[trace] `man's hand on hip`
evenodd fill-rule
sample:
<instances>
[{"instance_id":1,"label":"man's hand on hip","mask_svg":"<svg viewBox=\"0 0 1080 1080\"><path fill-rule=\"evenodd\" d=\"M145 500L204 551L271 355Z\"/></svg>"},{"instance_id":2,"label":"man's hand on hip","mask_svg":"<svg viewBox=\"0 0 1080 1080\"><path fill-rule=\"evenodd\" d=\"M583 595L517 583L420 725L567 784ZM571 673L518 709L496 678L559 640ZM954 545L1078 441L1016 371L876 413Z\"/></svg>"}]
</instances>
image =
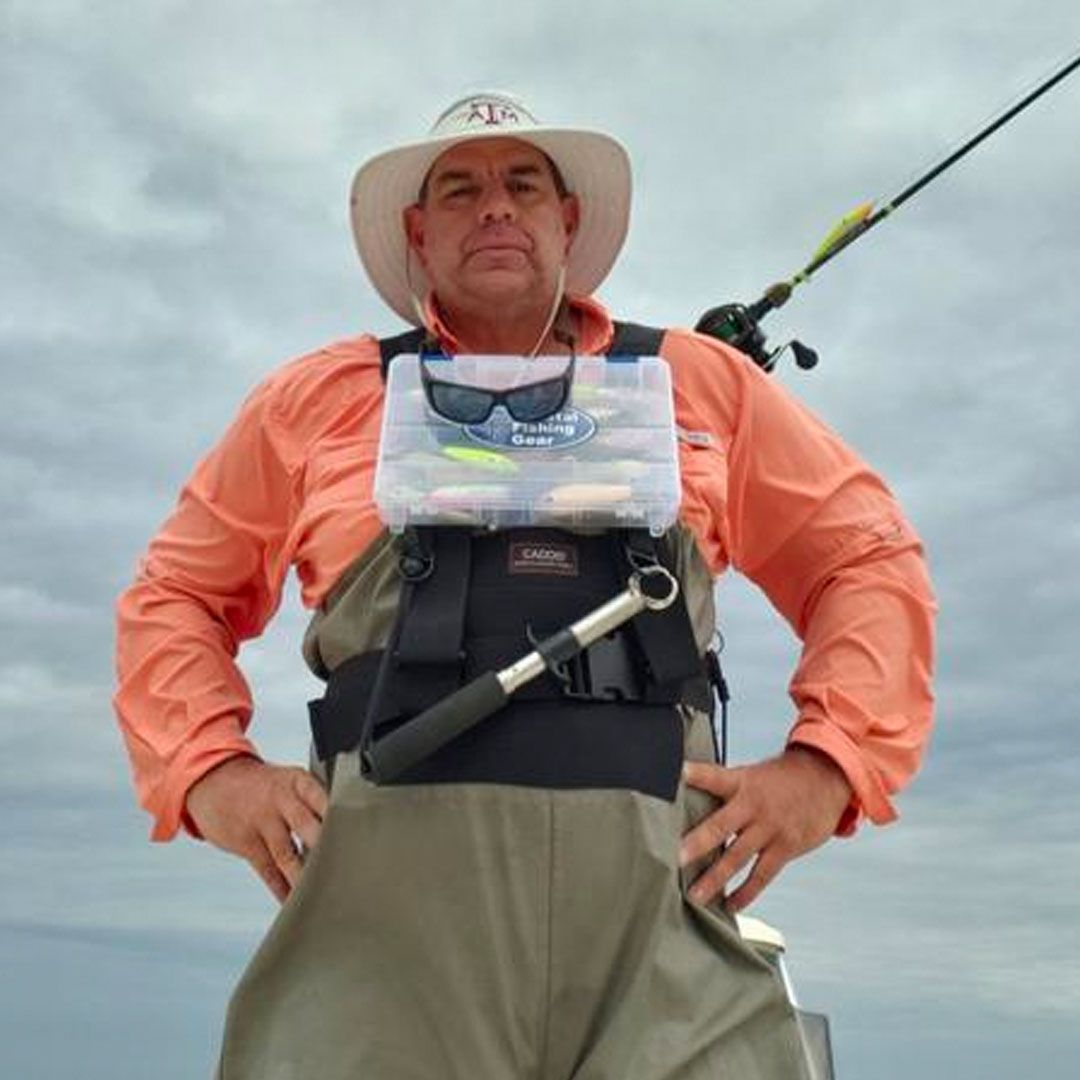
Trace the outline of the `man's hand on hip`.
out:
<instances>
[{"instance_id":1,"label":"man's hand on hip","mask_svg":"<svg viewBox=\"0 0 1080 1080\"><path fill-rule=\"evenodd\" d=\"M299 767L271 765L249 756L232 757L206 774L187 792L186 809L204 838L215 846L247 860L278 900L283 902L298 879L303 865L295 838L311 849L317 840L327 805L327 796L321 784L307 771Z\"/></svg>"},{"instance_id":2,"label":"man's hand on hip","mask_svg":"<svg viewBox=\"0 0 1080 1080\"><path fill-rule=\"evenodd\" d=\"M730 768L703 762L687 762L684 774L687 784L718 797L723 805L685 834L680 851L683 866L713 855L718 856L695 882L689 893L694 902L709 903L738 873L752 864L751 872L725 902L730 911L740 910L753 902L787 862L821 845L832 835L852 795L851 788L839 767L823 754L794 745L779 756L753 765Z\"/></svg>"}]
</instances>

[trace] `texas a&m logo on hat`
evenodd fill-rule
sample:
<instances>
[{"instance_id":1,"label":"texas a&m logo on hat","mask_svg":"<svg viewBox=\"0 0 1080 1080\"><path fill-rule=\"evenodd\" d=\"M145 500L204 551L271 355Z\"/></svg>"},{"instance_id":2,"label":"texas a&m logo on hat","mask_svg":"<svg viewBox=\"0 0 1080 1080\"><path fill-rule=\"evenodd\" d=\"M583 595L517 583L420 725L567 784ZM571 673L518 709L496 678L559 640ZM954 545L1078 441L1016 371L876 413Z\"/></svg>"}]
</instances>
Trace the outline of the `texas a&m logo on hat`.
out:
<instances>
[{"instance_id":1,"label":"texas a&m logo on hat","mask_svg":"<svg viewBox=\"0 0 1080 1080\"><path fill-rule=\"evenodd\" d=\"M523 124L536 125L536 119L516 101L508 97L485 95L463 99L437 121L432 133L482 128L517 127Z\"/></svg>"}]
</instances>

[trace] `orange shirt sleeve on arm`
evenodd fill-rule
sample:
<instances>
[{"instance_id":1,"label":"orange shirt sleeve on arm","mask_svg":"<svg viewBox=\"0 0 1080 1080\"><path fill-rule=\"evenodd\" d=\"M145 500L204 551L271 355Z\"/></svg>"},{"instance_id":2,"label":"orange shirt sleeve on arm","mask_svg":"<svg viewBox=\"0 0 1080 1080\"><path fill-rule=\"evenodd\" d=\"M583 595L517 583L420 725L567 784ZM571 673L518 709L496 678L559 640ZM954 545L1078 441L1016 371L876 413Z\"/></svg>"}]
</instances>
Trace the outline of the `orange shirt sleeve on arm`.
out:
<instances>
[{"instance_id":1,"label":"orange shirt sleeve on arm","mask_svg":"<svg viewBox=\"0 0 1080 1080\"><path fill-rule=\"evenodd\" d=\"M187 791L206 772L231 756L257 753L244 733L252 714L251 692L234 660L241 642L259 634L278 606L289 561L286 543L295 508L293 477L282 435L273 422L272 381L266 382L251 395L218 445L200 462L181 493L177 506L151 543L132 585L118 598L117 687L114 703L130 757L139 801L154 817L153 840L170 840L181 826L198 835L183 809Z\"/></svg>"},{"instance_id":2,"label":"orange shirt sleeve on arm","mask_svg":"<svg viewBox=\"0 0 1080 1080\"><path fill-rule=\"evenodd\" d=\"M722 370L706 372L699 363L690 378L707 386L695 387L695 400L714 416L727 441L728 466L725 520L718 525L731 563L760 587L803 642L802 655L789 687L798 715L787 741L824 752L843 770L855 794L836 831L852 833L861 813L880 825L897 817L891 798L915 773L929 736L932 718L933 623L936 607L919 540L886 485L843 442L774 379L715 342L708 342L709 363Z\"/></svg>"}]
</instances>

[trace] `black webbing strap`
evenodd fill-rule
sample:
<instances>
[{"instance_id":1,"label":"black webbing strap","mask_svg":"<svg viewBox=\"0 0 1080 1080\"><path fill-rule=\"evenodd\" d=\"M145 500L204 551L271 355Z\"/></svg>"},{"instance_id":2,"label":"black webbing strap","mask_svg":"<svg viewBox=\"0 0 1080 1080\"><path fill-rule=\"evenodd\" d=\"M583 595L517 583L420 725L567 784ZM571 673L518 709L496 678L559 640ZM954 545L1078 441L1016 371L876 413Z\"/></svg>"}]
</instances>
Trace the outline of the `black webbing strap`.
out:
<instances>
[{"instance_id":1,"label":"black webbing strap","mask_svg":"<svg viewBox=\"0 0 1080 1080\"><path fill-rule=\"evenodd\" d=\"M424 528L414 530L422 547L430 553L434 571L416 581L408 582L402 601L405 606L405 615L393 658L399 665L460 663L471 566L470 552L471 534L469 529Z\"/></svg>"},{"instance_id":2,"label":"black webbing strap","mask_svg":"<svg viewBox=\"0 0 1080 1080\"><path fill-rule=\"evenodd\" d=\"M320 761L329 762L335 754L353 749L360 741L363 733L365 706L370 699L377 680L384 651L378 650L354 656L337 668L328 679L324 698L308 701L310 723L315 751Z\"/></svg>"},{"instance_id":3,"label":"black webbing strap","mask_svg":"<svg viewBox=\"0 0 1080 1080\"><path fill-rule=\"evenodd\" d=\"M402 556L398 563L404 578L398 612L387 648L378 654L381 658L377 664L354 671L349 660L343 667L353 695L352 710L359 714L358 704L364 711L362 739L368 739L376 727L401 716L419 713L460 686L463 664L463 641L471 562L469 530L410 527L405 530ZM324 714L337 713L337 706L322 709ZM327 684L337 681L337 670ZM353 735L350 746L358 741Z\"/></svg>"},{"instance_id":4,"label":"black webbing strap","mask_svg":"<svg viewBox=\"0 0 1080 1080\"><path fill-rule=\"evenodd\" d=\"M623 357L654 356L659 354L660 346L665 333L665 329L629 322L615 321L613 337L606 354L610 357Z\"/></svg>"},{"instance_id":5,"label":"black webbing strap","mask_svg":"<svg viewBox=\"0 0 1080 1080\"><path fill-rule=\"evenodd\" d=\"M439 679L438 692L432 697L432 679L424 687L430 700L405 709L387 703L365 723L365 707L380 696L378 685L386 653L382 649L355 656L344 662L331 673L324 698L308 702L314 744L320 760L328 761L337 753L351 750L374 734L376 728L407 715L414 715L439 698L455 692L458 682ZM713 707L709 678L700 674L668 689L650 686L639 696L628 680L624 685L626 696L599 698L577 693L572 688L562 689L545 679L536 679L515 693L514 700L520 702L551 702L568 706L599 705L606 710L629 704L633 706L680 703L711 715ZM553 730L550 737L557 742L557 731Z\"/></svg>"},{"instance_id":6,"label":"black webbing strap","mask_svg":"<svg viewBox=\"0 0 1080 1080\"><path fill-rule=\"evenodd\" d=\"M700 676L703 672L684 597L681 592L673 604L659 611L645 611L631 625L649 669L651 690L654 686L662 690ZM674 574L667 545L646 530L634 529L614 533L620 554L630 569L657 562Z\"/></svg>"},{"instance_id":7,"label":"black webbing strap","mask_svg":"<svg viewBox=\"0 0 1080 1080\"><path fill-rule=\"evenodd\" d=\"M613 338L605 355L612 357L630 357L658 355L661 343L665 333L665 329L630 322L613 321ZM398 355L419 353L427 332L422 328L414 328L396 335L379 340L382 376L385 382L390 362Z\"/></svg>"},{"instance_id":8,"label":"black webbing strap","mask_svg":"<svg viewBox=\"0 0 1080 1080\"><path fill-rule=\"evenodd\" d=\"M425 330L421 328L414 328L397 335L379 340L382 378L386 380L390 362L399 354L418 354L425 339Z\"/></svg>"}]
</instances>

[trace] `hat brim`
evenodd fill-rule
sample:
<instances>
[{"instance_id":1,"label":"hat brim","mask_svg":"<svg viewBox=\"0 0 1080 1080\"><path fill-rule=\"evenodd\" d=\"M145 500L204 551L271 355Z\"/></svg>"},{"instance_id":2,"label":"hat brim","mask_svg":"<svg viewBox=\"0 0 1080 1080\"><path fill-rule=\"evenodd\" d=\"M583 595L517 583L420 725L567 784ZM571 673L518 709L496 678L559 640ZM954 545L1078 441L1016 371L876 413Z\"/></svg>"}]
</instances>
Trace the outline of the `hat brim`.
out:
<instances>
[{"instance_id":1,"label":"hat brim","mask_svg":"<svg viewBox=\"0 0 1080 1080\"><path fill-rule=\"evenodd\" d=\"M387 151L367 161L357 172L352 185L350 204L352 229L358 253L372 284L386 303L408 323L421 325L413 301L413 291L421 301L429 290L425 273L415 258L410 268L412 287L406 272L408 251L402 212L415 202L421 183L437 158L454 145L486 138L511 137L536 146L556 163L568 187L580 199L580 222L567 259L566 290L581 295L590 295L608 275L624 242L628 228L631 191L631 173L628 153L616 139L597 132L541 126L510 133L504 128L497 131L456 133L430 138Z\"/></svg>"}]
</instances>

